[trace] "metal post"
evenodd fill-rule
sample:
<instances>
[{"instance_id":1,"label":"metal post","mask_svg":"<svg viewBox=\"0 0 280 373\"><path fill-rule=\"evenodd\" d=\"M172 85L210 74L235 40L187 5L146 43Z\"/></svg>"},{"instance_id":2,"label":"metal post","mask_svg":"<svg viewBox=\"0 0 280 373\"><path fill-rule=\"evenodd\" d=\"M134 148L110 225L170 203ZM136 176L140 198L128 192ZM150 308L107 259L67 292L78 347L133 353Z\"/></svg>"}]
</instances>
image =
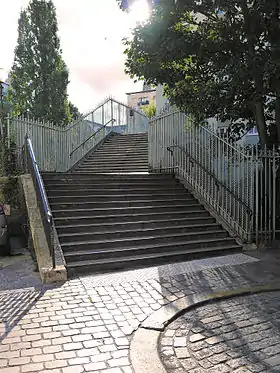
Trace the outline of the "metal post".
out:
<instances>
[{"instance_id":1,"label":"metal post","mask_svg":"<svg viewBox=\"0 0 280 373\"><path fill-rule=\"evenodd\" d=\"M4 138L4 112L3 95L3 83L0 79L0 101L1 107L0 124L1 124L0 128L0 132L1 138L5 139Z\"/></svg>"}]
</instances>

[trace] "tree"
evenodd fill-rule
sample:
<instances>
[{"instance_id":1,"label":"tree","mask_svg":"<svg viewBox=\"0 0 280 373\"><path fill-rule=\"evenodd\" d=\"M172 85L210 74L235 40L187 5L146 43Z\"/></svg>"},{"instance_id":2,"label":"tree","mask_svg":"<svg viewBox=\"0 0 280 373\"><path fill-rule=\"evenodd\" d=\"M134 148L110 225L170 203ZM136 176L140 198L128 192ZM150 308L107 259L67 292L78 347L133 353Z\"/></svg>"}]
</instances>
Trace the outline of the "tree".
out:
<instances>
[{"instance_id":1,"label":"tree","mask_svg":"<svg viewBox=\"0 0 280 373\"><path fill-rule=\"evenodd\" d=\"M134 30L132 39L125 39L127 57L126 72L133 78L145 78L148 84L163 84L170 101L183 111L191 114L199 124L207 118L217 116L221 121L230 120L232 132L238 134L256 125L262 147L280 143L280 4L279 0L203 0L162 0L147 23L139 26Z\"/></svg>"},{"instance_id":2,"label":"tree","mask_svg":"<svg viewBox=\"0 0 280 373\"><path fill-rule=\"evenodd\" d=\"M142 110L145 115L149 118L151 118L155 116L156 114L156 106L154 100L153 100L147 105L142 107Z\"/></svg>"},{"instance_id":3,"label":"tree","mask_svg":"<svg viewBox=\"0 0 280 373\"><path fill-rule=\"evenodd\" d=\"M63 126L70 122L71 118L67 92L67 87L69 82L67 67L61 56L60 42L57 33L58 29L55 6L51 0L31 0L29 6L21 12L18 24L18 39L15 51L14 61L11 72L11 83L8 95L8 99L12 108L14 115L26 115L28 114L36 119L42 119L50 121L58 125Z\"/></svg>"},{"instance_id":4,"label":"tree","mask_svg":"<svg viewBox=\"0 0 280 373\"><path fill-rule=\"evenodd\" d=\"M69 106L71 118L72 120L76 120L80 118L81 116L81 114L76 106L71 102L69 102Z\"/></svg>"}]
</instances>

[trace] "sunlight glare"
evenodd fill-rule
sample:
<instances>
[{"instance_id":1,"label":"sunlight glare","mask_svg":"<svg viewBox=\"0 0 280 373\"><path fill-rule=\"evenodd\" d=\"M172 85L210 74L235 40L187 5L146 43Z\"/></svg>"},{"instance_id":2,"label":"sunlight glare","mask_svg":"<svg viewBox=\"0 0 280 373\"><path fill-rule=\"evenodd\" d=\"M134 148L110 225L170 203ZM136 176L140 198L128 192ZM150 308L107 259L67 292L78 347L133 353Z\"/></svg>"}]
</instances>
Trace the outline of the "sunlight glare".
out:
<instances>
[{"instance_id":1,"label":"sunlight glare","mask_svg":"<svg viewBox=\"0 0 280 373\"><path fill-rule=\"evenodd\" d=\"M129 14L130 19L134 24L141 23L145 22L149 17L150 15L150 11L149 6L146 0L136 0L131 6Z\"/></svg>"}]
</instances>

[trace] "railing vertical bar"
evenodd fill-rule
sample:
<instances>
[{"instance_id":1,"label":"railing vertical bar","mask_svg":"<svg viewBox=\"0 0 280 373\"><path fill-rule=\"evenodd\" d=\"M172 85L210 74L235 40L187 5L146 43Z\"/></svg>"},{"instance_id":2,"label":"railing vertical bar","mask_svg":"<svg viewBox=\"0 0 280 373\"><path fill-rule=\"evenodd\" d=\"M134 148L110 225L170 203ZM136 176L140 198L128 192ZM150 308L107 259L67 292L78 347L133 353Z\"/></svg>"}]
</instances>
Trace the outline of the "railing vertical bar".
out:
<instances>
[{"instance_id":1,"label":"railing vertical bar","mask_svg":"<svg viewBox=\"0 0 280 373\"><path fill-rule=\"evenodd\" d=\"M273 148L272 160L273 178L273 187L272 185L273 190L272 203L273 208L272 213L273 218L272 229L272 236L274 242L276 238L276 212L277 210L276 201L279 200L278 195L276 195L277 191L279 193L277 186L277 182L276 165L276 156L275 145Z\"/></svg>"}]
</instances>

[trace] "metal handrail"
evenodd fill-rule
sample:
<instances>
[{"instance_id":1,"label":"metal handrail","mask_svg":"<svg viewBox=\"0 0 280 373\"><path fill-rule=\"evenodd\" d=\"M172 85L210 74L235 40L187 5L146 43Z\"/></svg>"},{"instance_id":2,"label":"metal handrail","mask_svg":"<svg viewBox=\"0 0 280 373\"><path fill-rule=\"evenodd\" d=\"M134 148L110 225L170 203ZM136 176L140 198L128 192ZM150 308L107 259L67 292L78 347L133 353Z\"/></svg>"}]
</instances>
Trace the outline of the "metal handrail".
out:
<instances>
[{"instance_id":1,"label":"metal handrail","mask_svg":"<svg viewBox=\"0 0 280 373\"><path fill-rule=\"evenodd\" d=\"M37 197L39 207L40 207L43 225L47 240L52 261L53 268L55 268L55 257L53 235L54 237L53 217L48 201L44 185L38 166L34 152L31 140L26 134L25 143L26 159L27 163L26 165L31 174L33 181Z\"/></svg>"},{"instance_id":2,"label":"metal handrail","mask_svg":"<svg viewBox=\"0 0 280 373\"><path fill-rule=\"evenodd\" d=\"M167 151L171 152L172 157L173 155L173 148L177 148L187 155L190 159L190 163L195 163L205 172L211 177L213 178L216 184L220 186L233 196L232 197L238 202L241 203L251 216L252 216L253 212L251 208L235 194L232 190L219 180L218 179L215 175L215 174L205 168L201 163L191 156L191 154L187 152L187 150L182 147L178 145L173 145L175 146L171 146L167 147Z\"/></svg>"},{"instance_id":3,"label":"metal handrail","mask_svg":"<svg viewBox=\"0 0 280 373\"><path fill-rule=\"evenodd\" d=\"M110 119L108 122L103 125L95 132L88 138L82 143L75 148L70 154L69 157L71 158L74 153L81 147L85 145L88 141L98 133L110 123L112 122L113 123L117 120L113 119Z\"/></svg>"}]
</instances>

